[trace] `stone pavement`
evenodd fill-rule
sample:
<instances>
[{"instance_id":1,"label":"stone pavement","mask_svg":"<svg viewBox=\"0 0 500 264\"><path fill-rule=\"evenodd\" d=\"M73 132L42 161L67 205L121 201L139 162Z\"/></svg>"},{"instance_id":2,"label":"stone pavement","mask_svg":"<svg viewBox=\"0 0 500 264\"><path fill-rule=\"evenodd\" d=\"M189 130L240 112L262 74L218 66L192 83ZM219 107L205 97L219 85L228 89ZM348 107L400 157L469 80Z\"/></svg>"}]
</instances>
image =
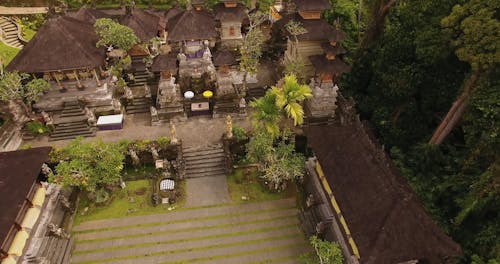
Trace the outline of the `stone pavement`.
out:
<instances>
[{"instance_id":1,"label":"stone pavement","mask_svg":"<svg viewBox=\"0 0 500 264\"><path fill-rule=\"evenodd\" d=\"M186 179L186 207L198 207L205 206L228 203L230 200L228 190L227 177L223 176L214 176L208 177L190 178Z\"/></svg>"},{"instance_id":2,"label":"stone pavement","mask_svg":"<svg viewBox=\"0 0 500 264\"><path fill-rule=\"evenodd\" d=\"M159 215L139 216L116 219L111 219L85 222L74 228L76 244L71 263L176 263L180 262L185 263L297 263L297 258L301 253L312 251L298 226L297 210L294 199L285 199L268 202L186 209Z\"/></svg>"},{"instance_id":3,"label":"stone pavement","mask_svg":"<svg viewBox=\"0 0 500 264\"><path fill-rule=\"evenodd\" d=\"M0 15L13 15L28 14L48 13L48 8L46 7L10 7L0 6Z\"/></svg>"},{"instance_id":4,"label":"stone pavement","mask_svg":"<svg viewBox=\"0 0 500 264\"><path fill-rule=\"evenodd\" d=\"M219 143L223 133L225 132L225 117L215 118L202 116L198 117L192 117L185 121L175 122L177 134L182 141L184 147L190 147L210 145ZM132 140L155 139L164 136L170 136L169 124L164 124L160 126L150 126L150 113L141 114L127 115L124 121L124 129L118 130L98 131L96 137L86 138L83 141L90 141L100 139L106 142L116 142L123 139ZM29 144L33 147L50 146L62 147L68 144L71 140L66 140L49 142L47 137L43 137L23 143ZM251 125L247 117L234 117L232 125L250 129Z\"/></svg>"}]
</instances>

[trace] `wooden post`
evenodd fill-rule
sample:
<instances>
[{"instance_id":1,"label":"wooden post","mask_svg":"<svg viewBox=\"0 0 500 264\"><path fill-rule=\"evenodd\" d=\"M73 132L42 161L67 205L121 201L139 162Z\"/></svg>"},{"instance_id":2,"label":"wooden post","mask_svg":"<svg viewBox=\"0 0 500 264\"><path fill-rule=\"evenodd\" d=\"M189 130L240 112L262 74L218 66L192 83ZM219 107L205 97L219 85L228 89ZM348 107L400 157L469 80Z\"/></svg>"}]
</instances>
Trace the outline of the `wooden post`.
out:
<instances>
[{"instance_id":1,"label":"wooden post","mask_svg":"<svg viewBox=\"0 0 500 264\"><path fill-rule=\"evenodd\" d=\"M95 68L93 68L92 71L96 80L97 84L97 86L101 86L102 85L96 72Z\"/></svg>"},{"instance_id":2,"label":"wooden post","mask_svg":"<svg viewBox=\"0 0 500 264\"><path fill-rule=\"evenodd\" d=\"M62 89L64 88L60 82L56 75L56 73L52 72L52 76L56 81L56 82L61 90Z\"/></svg>"},{"instance_id":3,"label":"wooden post","mask_svg":"<svg viewBox=\"0 0 500 264\"><path fill-rule=\"evenodd\" d=\"M77 81L77 88L82 88L83 86L80 81L79 76L78 78L78 74L76 70L73 71L73 72Z\"/></svg>"}]
</instances>

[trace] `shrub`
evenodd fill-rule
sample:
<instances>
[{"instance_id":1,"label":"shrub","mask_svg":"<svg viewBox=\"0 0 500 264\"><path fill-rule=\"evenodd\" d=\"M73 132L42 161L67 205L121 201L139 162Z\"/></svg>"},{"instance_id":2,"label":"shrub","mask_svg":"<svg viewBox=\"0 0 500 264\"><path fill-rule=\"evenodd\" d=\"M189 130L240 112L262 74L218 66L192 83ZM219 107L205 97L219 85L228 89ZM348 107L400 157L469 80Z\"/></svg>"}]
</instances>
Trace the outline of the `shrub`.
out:
<instances>
[{"instance_id":1,"label":"shrub","mask_svg":"<svg viewBox=\"0 0 500 264\"><path fill-rule=\"evenodd\" d=\"M170 144L170 138L166 137L160 137L155 141L157 141L158 147L161 149L167 149Z\"/></svg>"},{"instance_id":2,"label":"shrub","mask_svg":"<svg viewBox=\"0 0 500 264\"><path fill-rule=\"evenodd\" d=\"M247 133L246 132L243 128L235 126L232 128L232 132L234 137L237 141L243 141L247 139L248 139Z\"/></svg>"},{"instance_id":3,"label":"shrub","mask_svg":"<svg viewBox=\"0 0 500 264\"><path fill-rule=\"evenodd\" d=\"M49 132L49 129L42 123L38 121L33 121L26 124L26 128L29 133L35 136L40 135L42 135Z\"/></svg>"}]
</instances>

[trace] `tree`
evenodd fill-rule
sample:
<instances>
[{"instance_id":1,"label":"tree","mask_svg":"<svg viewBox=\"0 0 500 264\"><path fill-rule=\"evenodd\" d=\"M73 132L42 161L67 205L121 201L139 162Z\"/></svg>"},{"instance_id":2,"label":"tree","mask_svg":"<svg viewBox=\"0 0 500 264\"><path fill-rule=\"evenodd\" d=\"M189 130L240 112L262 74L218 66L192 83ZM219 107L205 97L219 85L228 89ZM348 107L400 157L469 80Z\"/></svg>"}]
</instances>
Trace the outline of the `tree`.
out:
<instances>
[{"instance_id":1,"label":"tree","mask_svg":"<svg viewBox=\"0 0 500 264\"><path fill-rule=\"evenodd\" d=\"M247 77L248 73L255 75L258 71L259 61L262 54L262 45L264 41L264 36L262 30L260 29L260 25L265 19L265 14L258 11L249 15L250 25L247 33L244 37L242 46L240 48L240 53L241 57L240 68L244 73L243 80L243 91L246 91L247 87Z\"/></svg>"},{"instance_id":2,"label":"tree","mask_svg":"<svg viewBox=\"0 0 500 264\"><path fill-rule=\"evenodd\" d=\"M454 6L451 14L442 20L442 24L453 37L455 42L453 44L456 48L456 54L459 59L470 64L471 68L471 73L464 85L462 93L452 106L443 120L438 126L428 144L441 144L446 137L460 120L464 112L471 94L475 88L476 82L481 74L487 74L500 63L500 29L500 22L497 15L500 5L499 1L477 0L470 0L463 5L458 5Z\"/></svg>"},{"instance_id":3,"label":"tree","mask_svg":"<svg viewBox=\"0 0 500 264\"><path fill-rule=\"evenodd\" d=\"M282 119L281 110L277 107L276 102L276 95L269 90L268 90L264 96L258 99L251 101L249 105L255 109L252 113L252 121L253 125L256 130L263 128L268 133L274 137L277 137L280 133L280 129L279 125Z\"/></svg>"},{"instance_id":4,"label":"tree","mask_svg":"<svg viewBox=\"0 0 500 264\"><path fill-rule=\"evenodd\" d=\"M107 46L111 45L123 50L128 51L135 45L140 42L132 29L126 26L124 26L108 18L101 18L97 19L94 25L96 32L100 38L96 45L98 47L103 46Z\"/></svg>"},{"instance_id":5,"label":"tree","mask_svg":"<svg viewBox=\"0 0 500 264\"><path fill-rule=\"evenodd\" d=\"M284 82L282 86L273 86L271 91L276 97L276 106L280 109L284 109L286 116L293 119L295 125L299 125L303 123L304 112L301 103L306 99L312 97L312 92L309 86L298 83L296 76L292 74L293 75L286 75L284 78Z\"/></svg>"},{"instance_id":6,"label":"tree","mask_svg":"<svg viewBox=\"0 0 500 264\"><path fill-rule=\"evenodd\" d=\"M26 116L30 114L31 110L31 104L38 101L42 93L50 89L50 84L46 81L42 79L34 79L30 81L25 85L24 84L30 76L26 74L20 74L16 71L12 72L4 72L0 80L0 101L10 102L11 109L17 109L16 105L22 106L22 113L11 113L15 116L14 118L22 122L22 120L27 120ZM20 112L13 110L10 112Z\"/></svg>"},{"instance_id":7,"label":"tree","mask_svg":"<svg viewBox=\"0 0 500 264\"><path fill-rule=\"evenodd\" d=\"M58 154L61 159L55 170L55 174L49 175L49 181L55 183L65 186L71 186L80 188L88 192L93 192L111 185L117 184L120 177L123 166L124 156L122 147L120 145L111 143L105 143L101 141L97 141L88 143L83 143L81 138L77 138L64 148Z\"/></svg>"},{"instance_id":8,"label":"tree","mask_svg":"<svg viewBox=\"0 0 500 264\"><path fill-rule=\"evenodd\" d=\"M299 42L297 36L307 33L307 30L303 27L301 23L291 20L285 25L285 29L293 36L295 44L292 47L290 54L290 56L286 56L284 60L285 68L284 72L287 74L293 74L298 77L298 79L302 81L306 78L305 71L305 64L301 58L298 53L298 48Z\"/></svg>"},{"instance_id":9,"label":"tree","mask_svg":"<svg viewBox=\"0 0 500 264\"><path fill-rule=\"evenodd\" d=\"M303 256L301 260L305 264L318 264L316 263L325 264L342 264L344 259L342 252L338 243L334 242L331 242L320 239L315 236L310 237L311 244L315 250L316 255L312 256L311 255Z\"/></svg>"},{"instance_id":10,"label":"tree","mask_svg":"<svg viewBox=\"0 0 500 264\"><path fill-rule=\"evenodd\" d=\"M385 19L388 14L390 10L397 2L397 0L372 0L370 4L370 9L371 15L368 28L364 35L363 40L361 44L361 49L367 49L382 33L384 29L385 23Z\"/></svg>"}]
</instances>

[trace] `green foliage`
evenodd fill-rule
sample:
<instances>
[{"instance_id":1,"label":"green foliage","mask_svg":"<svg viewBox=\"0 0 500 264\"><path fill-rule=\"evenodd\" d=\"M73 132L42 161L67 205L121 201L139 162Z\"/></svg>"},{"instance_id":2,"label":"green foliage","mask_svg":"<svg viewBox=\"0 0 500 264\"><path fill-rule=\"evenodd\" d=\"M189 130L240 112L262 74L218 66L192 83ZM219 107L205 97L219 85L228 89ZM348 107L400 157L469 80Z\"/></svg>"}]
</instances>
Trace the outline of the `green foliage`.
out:
<instances>
[{"instance_id":1,"label":"green foliage","mask_svg":"<svg viewBox=\"0 0 500 264\"><path fill-rule=\"evenodd\" d=\"M273 146L273 136L265 131L266 130L256 130L254 134L247 145L247 158L249 162L255 163L260 162L264 162L268 154L272 152Z\"/></svg>"},{"instance_id":2,"label":"green foliage","mask_svg":"<svg viewBox=\"0 0 500 264\"><path fill-rule=\"evenodd\" d=\"M269 89L264 96L258 99L254 100L249 103L249 107L250 106L256 109L252 113L252 122L254 127L258 130L263 128L268 133L274 137L278 136L280 131L279 124L282 118L281 111L276 105L276 95Z\"/></svg>"},{"instance_id":3,"label":"green foliage","mask_svg":"<svg viewBox=\"0 0 500 264\"><path fill-rule=\"evenodd\" d=\"M83 143L82 138L78 138L62 149L56 154L61 162L55 167L55 174L49 175L49 181L55 183L65 186L71 186L78 187L89 192L93 192L101 188L117 184L119 178L123 167L124 154L120 149L119 145L110 143L105 143L101 141L96 141L88 143Z\"/></svg>"},{"instance_id":4,"label":"green foliage","mask_svg":"<svg viewBox=\"0 0 500 264\"><path fill-rule=\"evenodd\" d=\"M248 139L247 133L246 133L245 129L241 128L242 127L233 126L232 131L234 138L238 141L242 141Z\"/></svg>"},{"instance_id":5,"label":"green foliage","mask_svg":"<svg viewBox=\"0 0 500 264\"><path fill-rule=\"evenodd\" d=\"M497 33L500 32L500 22L498 18L498 12L500 5L499 1L481 0L471 0L461 5L455 5L450 15L446 17L442 20L442 24L453 36L457 56L461 60L469 63L474 71L490 70L500 63L500 35Z\"/></svg>"},{"instance_id":6,"label":"green foliage","mask_svg":"<svg viewBox=\"0 0 500 264\"><path fill-rule=\"evenodd\" d=\"M315 236L310 237L310 242L314 249L315 249L316 255L302 255L300 261L304 264L340 264L344 263L344 258L341 250L339 244L335 242L331 242L320 239Z\"/></svg>"},{"instance_id":7,"label":"green foliage","mask_svg":"<svg viewBox=\"0 0 500 264\"><path fill-rule=\"evenodd\" d=\"M94 25L97 34L99 35L100 39L96 44L97 47L104 46L112 45L120 49L127 51L131 49L135 44L139 43L139 40L132 29L126 26L124 26L108 18L100 18L102 19L97 19Z\"/></svg>"},{"instance_id":8,"label":"green foliage","mask_svg":"<svg viewBox=\"0 0 500 264\"><path fill-rule=\"evenodd\" d=\"M170 145L170 138L166 137L159 137L159 139L158 137L156 141L157 143L159 148L162 149L167 149Z\"/></svg>"},{"instance_id":9,"label":"green foliage","mask_svg":"<svg viewBox=\"0 0 500 264\"><path fill-rule=\"evenodd\" d=\"M49 129L39 121L32 121L26 124L26 128L32 136L33 135L42 135L49 132Z\"/></svg>"},{"instance_id":10,"label":"green foliage","mask_svg":"<svg viewBox=\"0 0 500 264\"><path fill-rule=\"evenodd\" d=\"M285 76L283 85L281 87L273 86L271 91L275 96L276 100L275 101L276 105L279 109L283 109L288 117L293 119L295 125L299 125L303 123L304 112L301 104L305 99L313 97L311 90L308 85L299 84L295 75L287 75Z\"/></svg>"},{"instance_id":11,"label":"green foliage","mask_svg":"<svg viewBox=\"0 0 500 264\"><path fill-rule=\"evenodd\" d=\"M0 42L0 63L2 63L4 67L10 63L11 61L17 54L20 50L21 49L14 48L10 46L8 46L2 42ZM2 65L0 65L0 70L2 67Z\"/></svg>"},{"instance_id":12,"label":"green foliage","mask_svg":"<svg viewBox=\"0 0 500 264\"><path fill-rule=\"evenodd\" d=\"M240 48L241 61L240 62L240 69L246 73L255 74L258 72L259 61L262 54L262 45L264 41L264 36L262 31L259 26L264 21L265 15L259 12L257 12L250 15L250 25L248 33L244 37L242 46ZM244 82L246 82L246 74L245 78Z\"/></svg>"},{"instance_id":13,"label":"green foliage","mask_svg":"<svg viewBox=\"0 0 500 264\"><path fill-rule=\"evenodd\" d=\"M31 102L37 102L39 99L43 92L48 91L51 87L49 83L46 80L42 79L33 79L25 86L24 93L23 97L24 97L26 101Z\"/></svg>"},{"instance_id":14,"label":"green foliage","mask_svg":"<svg viewBox=\"0 0 500 264\"><path fill-rule=\"evenodd\" d=\"M285 75L294 75L297 77L298 81L303 82L305 81L307 76L306 77L305 65L304 61L299 57L296 58L290 61L285 62L285 67L284 71Z\"/></svg>"},{"instance_id":15,"label":"green foliage","mask_svg":"<svg viewBox=\"0 0 500 264\"><path fill-rule=\"evenodd\" d=\"M26 104L31 105L32 102L37 102L43 92L50 89L50 84L46 81L42 79L34 79L30 81L25 85L24 84L29 77L29 75L25 74L20 74L15 71L13 72L4 72L3 76L1 76L0 83L0 101L6 101L15 100L24 102Z\"/></svg>"},{"instance_id":16,"label":"green foliage","mask_svg":"<svg viewBox=\"0 0 500 264\"><path fill-rule=\"evenodd\" d=\"M134 142L133 143L133 148L137 151L148 151L152 143L152 141L150 140L138 140Z\"/></svg>"},{"instance_id":17,"label":"green foliage","mask_svg":"<svg viewBox=\"0 0 500 264\"><path fill-rule=\"evenodd\" d=\"M366 17L365 13L365 9L361 6L362 1L340 0L329 0L333 8L324 12L324 17L332 26L337 19L340 23L342 29L346 34L346 39L341 43L345 48L353 53L357 49L357 45L359 42L360 33L365 29L365 22L360 17Z\"/></svg>"}]
</instances>

